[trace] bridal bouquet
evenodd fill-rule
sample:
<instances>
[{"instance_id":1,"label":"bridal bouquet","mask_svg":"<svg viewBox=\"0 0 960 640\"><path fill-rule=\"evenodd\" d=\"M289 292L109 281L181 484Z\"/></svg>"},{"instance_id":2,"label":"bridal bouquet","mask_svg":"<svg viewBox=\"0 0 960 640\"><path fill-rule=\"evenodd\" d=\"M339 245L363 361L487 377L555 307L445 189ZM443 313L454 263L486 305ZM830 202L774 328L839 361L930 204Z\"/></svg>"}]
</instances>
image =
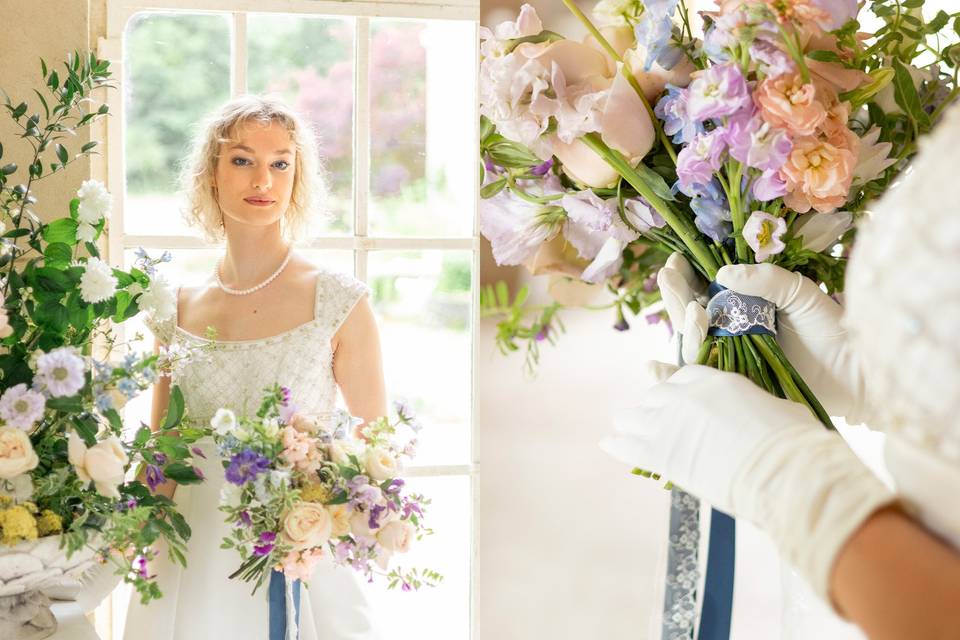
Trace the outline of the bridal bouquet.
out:
<instances>
[{"instance_id":1,"label":"bridal bouquet","mask_svg":"<svg viewBox=\"0 0 960 640\"><path fill-rule=\"evenodd\" d=\"M361 421L340 410L326 417L296 413L289 388L278 386L267 390L256 416L238 418L230 409L220 408L210 422L224 464L226 482L219 507L233 527L221 548L238 550L241 566L229 577L255 582L254 593L275 568L290 580L308 581L315 563L328 552L337 564L351 567L372 581L375 572L385 576L391 589L399 585L405 591L434 585L442 579L435 571L388 569L393 554L407 552L414 541L432 533L422 522L428 498L404 491L400 459L415 456L415 436L401 445L393 439L402 424L412 433L420 430L419 422L405 403L396 403L397 420L391 423L385 416L363 426L359 441L351 436Z\"/></svg>"},{"instance_id":2,"label":"bridal bouquet","mask_svg":"<svg viewBox=\"0 0 960 640\"><path fill-rule=\"evenodd\" d=\"M117 340L112 327L142 313L159 320L173 313L174 295L162 278L153 276L156 264L169 258L152 259L143 252L134 269L115 269L101 259L96 243L109 215L111 196L100 182L85 180L69 203L67 215L44 222L35 213L34 184L89 154L97 142L87 142L72 154L66 147L68 135L108 113L106 105L96 107L89 92L109 84L108 62L74 53L59 74L41 61L47 97L36 91L43 111L28 115L27 103L13 104L5 94L5 109L35 153L24 170L12 162L0 165L0 288L4 298L0 313L0 636L14 638L56 625L40 591L82 577L93 561L112 562L145 602L162 594L146 568L150 546L163 537L176 561L182 563L190 529L170 499L152 494L148 486L159 473L188 484L203 479L193 466L191 445L203 431L180 428L184 400L175 386L164 424L155 432L145 425L130 438L120 417L123 405L193 353L139 354ZM127 472L146 465L146 483L127 479Z\"/></svg>"},{"instance_id":3,"label":"bridal bouquet","mask_svg":"<svg viewBox=\"0 0 960 640\"><path fill-rule=\"evenodd\" d=\"M517 20L481 30L480 92L482 175L480 225L499 264L527 266L534 274L550 273L608 289L620 331L630 328L624 310L652 321L663 319L656 276L672 252L684 256L705 286L724 264L769 262L809 277L832 293L839 293L856 222L872 198L885 191L915 152L918 138L928 132L957 93L959 13L923 17L923 0L877 0L860 16L856 0L721 0L716 11L702 13L703 36L694 34L693 17L682 0L603 0L594 6L592 21L570 0L562 0L590 33L581 43L544 29L533 8L524 5ZM830 419L774 341L774 306L712 286L708 313L710 328L696 360L741 373L773 393L807 404L827 426ZM525 289L512 301L505 287L489 288L481 298L485 315L500 317L498 344L507 353L526 341L535 361L537 344L557 334L560 301L543 307L525 307ZM871 33L860 32L859 18L868 16L880 26Z\"/></svg>"}]
</instances>

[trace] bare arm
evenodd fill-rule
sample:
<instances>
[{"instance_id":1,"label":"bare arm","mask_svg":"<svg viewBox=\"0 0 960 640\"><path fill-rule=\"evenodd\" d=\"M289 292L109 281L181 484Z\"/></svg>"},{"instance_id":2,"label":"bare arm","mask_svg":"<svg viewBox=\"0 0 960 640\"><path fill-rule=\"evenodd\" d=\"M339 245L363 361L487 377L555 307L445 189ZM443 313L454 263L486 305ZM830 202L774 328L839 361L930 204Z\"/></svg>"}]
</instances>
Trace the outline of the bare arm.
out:
<instances>
[{"instance_id":1,"label":"bare arm","mask_svg":"<svg viewBox=\"0 0 960 640\"><path fill-rule=\"evenodd\" d=\"M900 640L906 638L922 638L926 640L955 640L960 637L960 553L936 538L898 509L880 509L852 536L837 556L831 579L831 592L838 609L863 629L871 640Z\"/></svg>"},{"instance_id":2,"label":"bare arm","mask_svg":"<svg viewBox=\"0 0 960 640\"><path fill-rule=\"evenodd\" d=\"M171 387L171 380L169 376L160 376L153 386L150 427L155 432L160 428L169 403ZM177 486L176 481L169 480L157 486L155 493L160 494L172 499ZM138 480L146 484L145 470L138 475ZM161 345L159 341L154 342L154 353L158 353Z\"/></svg>"},{"instance_id":3,"label":"bare arm","mask_svg":"<svg viewBox=\"0 0 960 640\"><path fill-rule=\"evenodd\" d=\"M365 295L355 306L332 339L334 375L350 413L368 422L387 413L385 388L379 334L369 297Z\"/></svg>"}]
</instances>

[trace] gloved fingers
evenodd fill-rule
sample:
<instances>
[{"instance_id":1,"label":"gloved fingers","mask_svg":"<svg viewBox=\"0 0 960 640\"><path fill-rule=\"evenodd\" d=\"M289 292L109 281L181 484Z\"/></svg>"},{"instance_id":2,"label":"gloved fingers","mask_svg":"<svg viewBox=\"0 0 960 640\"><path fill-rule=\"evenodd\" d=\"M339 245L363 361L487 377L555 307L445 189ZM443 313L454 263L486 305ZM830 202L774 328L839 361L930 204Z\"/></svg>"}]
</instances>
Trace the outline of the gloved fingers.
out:
<instances>
[{"instance_id":1,"label":"gloved fingers","mask_svg":"<svg viewBox=\"0 0 960 640\"><path fill-rule=\"evenodd\" d=\"M664 305L672 325L680 329L684 327L685 319L684 311L688 303L696 297L694 292L687 281L679 271L665 266L657 273L657 282Z\"/></svg>"},{"instance_id":2,"label":"gloved fingers","mask_svg":"<svg viewBox=\"0 0 960 640\"><path fill-rule=\"evenodd\" d=\"M645 439L623 434L617 434L603 437L599 442L599 448L615 459L630 465L646 469L653 458L649 441Z\"/></svg>"},{"instance_id":3,"label":"gloved fingers","mask_svg":"<svg viewBox=\"0 0 960 640\"><path fill-rule=\"evenodd\" d=\"M641 382L645 383L645 388L649 388L670 378L680 367L676 365L655 360L651 360L644 363L641 367Z\"/></svg>"},{"instance_id":4,"label":"gloved fingers","mask_svg":"<svg viewBox=\"0 0 960 640\"><path fill-rule=\"evenodd\" d=\"M681 331L682 337L682 355L684 362L689 364L696 363L700 348L707 335L709 320L705 309L696 300L691 300L685 310L684 326Z\"/></svg>"},{"instance_id":5,"label":"gloved fingers","mask_svg":"<svg viewBox=\"0 0 960 640\"><path fill-rule=\"evenodd\" d=\"M718 270L716 279L719 284L743 294L761 297L774 303L778 309L780 321L785 320L804 334L812 332L829 336L844 332L839 324L843 309L810 279L772 264L754 265L727 265Z\"/></svg>"},{"instance_id":6,"label":"gloved fingers","mask_svg":"<svg viewBox=\"0 0 960 640\"><path fill-rule=\"evenodd\" d=\"M699 276L681 252L675 251L668 257L663 267L677 272L683 277L690 289L696 292L703 290L704 284Z\"/></svg>"}]
</instances>

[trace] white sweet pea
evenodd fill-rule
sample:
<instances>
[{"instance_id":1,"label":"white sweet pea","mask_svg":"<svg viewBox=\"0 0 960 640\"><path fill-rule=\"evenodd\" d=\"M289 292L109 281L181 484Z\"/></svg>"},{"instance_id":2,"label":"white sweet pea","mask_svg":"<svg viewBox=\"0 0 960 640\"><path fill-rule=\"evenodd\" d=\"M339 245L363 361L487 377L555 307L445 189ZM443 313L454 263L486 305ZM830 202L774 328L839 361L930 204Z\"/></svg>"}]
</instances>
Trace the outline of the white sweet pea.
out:
<instances>
[{"instance_id":1,"label":"white sweet pea","mask_svg":"<svg viewBox=\"0 0 960 640\"><path fill-rule=\"evenodd\" d=\"M140 308L148 313L155 321L163 321L173 316L176 310L177 301L175 293L166 279L158 275L152 279L148 288L142 294L139 299ZM132 286L130 292L133 293Z\"/></svg>"},{"instance_id":2,"label":"white sweet pea","mask_svg":"<svg viewBox=\"0 0 960 640\"><path fill-rule=\"evenodd\" d=\"M218 435L224 436L235 430L237 426L236 416L230 409L224 408L219 408L209 422L211 426Z\"/></svg>"},{"instance_id":3,"label":"white sweet pea","mask_svg":"<svg viewBox=\"0 0 960 640\"><path fill-rule=\"evenodd\" d=\"M270 438L275 438L279 435L280 427L279 421L275 418L269 418L264 424L264 433Z\"/></svg>"},{"instance_id":4,"label":"white sweet pea","mask_svg":"<svg viewBox=\"0 0 960 640\"><path fill-rule=\"evenodd\" d=\"M80 188L77 192L77 196L80 200L78 215L80 222L95 225L103 218L109 216L112 197L101 182L92 179L83 181Z\"/></svg>"},{"instance_id":5,"label":"white sweet pea","mask_svg":"<svg viewBox=\"0 0 960 640\"><path fill-rule=\"evenodd\" d=\"M110 266L98 258L90 257L84 265L85 269L80 281L81 297L85 302L96 303L109 299L114 295L118 281L113 275Z\"/></svg>"},{"instance_id":6,"label":"white sweet pea","mask_svg":"<svg viewBox=\"0 0 960 640\"><path fill-rule=\"evenodd\" d=\"M896 163L896 158L890 158L892 144L888 142L878 143L877 141L881 132L879 128L873 126L860 140L860 145L856 165L853 172L852 186L860 186L875 179L890 166Z\"/></svg>"}]
</instances>

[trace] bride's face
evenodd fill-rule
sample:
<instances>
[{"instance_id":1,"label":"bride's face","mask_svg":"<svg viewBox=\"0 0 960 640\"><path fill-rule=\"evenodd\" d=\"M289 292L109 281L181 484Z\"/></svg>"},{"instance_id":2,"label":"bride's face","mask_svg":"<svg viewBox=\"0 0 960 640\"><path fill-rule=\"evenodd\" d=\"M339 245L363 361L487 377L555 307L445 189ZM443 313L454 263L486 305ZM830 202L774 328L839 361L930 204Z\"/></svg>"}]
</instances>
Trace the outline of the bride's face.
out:
<instances>
[{"instance_id":1,"label":"bride's face","mask_svg":"<svg viewBox=\"0 0 960 640\"><path fill-rule=\"evenodd\" d=\"M278 222L288 207L291 199L294 180L296 150L286 129L274 121L266 125L255 122L240 123L235 131L238 142L221 144L215 170L214 183L217 189L217 198L224 217L224 226L228 225L227 218L240 225L267 226Z\"/></svg>"}]
</instances>

